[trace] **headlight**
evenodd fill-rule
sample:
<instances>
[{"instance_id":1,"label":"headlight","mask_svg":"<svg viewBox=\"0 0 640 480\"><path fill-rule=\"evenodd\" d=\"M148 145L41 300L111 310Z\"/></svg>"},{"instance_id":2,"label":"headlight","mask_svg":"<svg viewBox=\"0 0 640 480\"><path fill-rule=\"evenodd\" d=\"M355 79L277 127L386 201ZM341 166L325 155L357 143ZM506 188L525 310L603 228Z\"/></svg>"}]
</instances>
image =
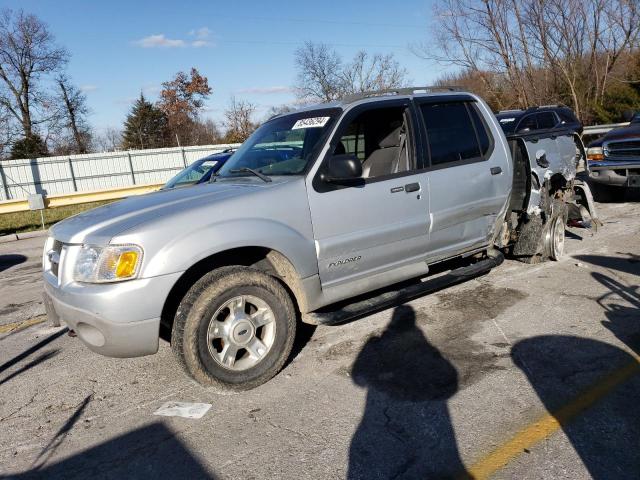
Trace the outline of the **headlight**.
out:
<instances>
[{"instance_id":1,"label":"headlight","mask_svg":"<svg viewBox=\"0 0 640 480\"><path fill-rule=\"evenodd\" d=\"M85 245L81 247L77 256L74 268L74 280L79 282L96 283L100 283L115 282L132 279L137 276L142 260L143 252L141 248L135 245L111 245L104 247Z\"/></svg>"},{"instance_id":2,"label":"headlight","mask_svg":"<svg viewBox=\"0 0 640 480\"><path fill-rule=\"evenodd\" d=\"M587 149L587 159L590 161L602 161L604 158L604 153L602 147L592 147Z\"/></svg>"}]
</instances>

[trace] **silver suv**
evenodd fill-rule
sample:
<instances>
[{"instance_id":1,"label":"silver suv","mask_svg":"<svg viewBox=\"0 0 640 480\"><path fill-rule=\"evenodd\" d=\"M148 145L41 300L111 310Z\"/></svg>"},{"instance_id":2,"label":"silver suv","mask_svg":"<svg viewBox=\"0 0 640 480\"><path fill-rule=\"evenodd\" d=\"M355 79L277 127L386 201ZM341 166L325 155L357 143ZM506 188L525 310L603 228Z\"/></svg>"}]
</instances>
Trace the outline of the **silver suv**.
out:
<instances>
[{"instance_id":1,"label":"silver suv","mask_svg":"<svg viewBox=\"0 0 640 480\"><path fill-rule=\"evenodd\" d=\"M156 353L160 336L165 334L182 366L200 383L234 389L249 389L269 379L281 369L291 350L298 320L311 323L331 323L331 304L426 274L433 263L461 256L491 260L494 243L505 248L517 237L522 222L508 211L540 219L540 241L525 241L530 255L560 256L567 212L558 206L575 173L575 145L571 138L563 144L555 136L522 146L510 145L490 109L479 97L463 92L398 91L316 106L275 117L261 126L224 165L209 183L133 197L72 217L54 226L44 252L44 276L49 316L66 322L91 350L108 356L127 357ZM545 189L553 167L567 178L553 191ZM516 178L510 149L518 149Z\"/></svg>"}]
</instances>

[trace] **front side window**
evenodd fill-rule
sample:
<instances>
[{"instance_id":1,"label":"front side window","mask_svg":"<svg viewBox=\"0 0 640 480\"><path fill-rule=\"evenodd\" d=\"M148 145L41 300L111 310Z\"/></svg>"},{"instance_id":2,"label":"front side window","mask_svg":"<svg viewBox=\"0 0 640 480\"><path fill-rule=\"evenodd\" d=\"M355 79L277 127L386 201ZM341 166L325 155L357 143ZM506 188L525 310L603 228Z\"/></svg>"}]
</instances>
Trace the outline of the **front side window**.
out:
<instances>
[{"instance_id":1,"label":"front side window","mask_svg":"<svg viewBox=\"0 0 640 480\"><path fill-rule=\"evenodd\" d=\"M348 154L356 156L362 163L363 178L383 177L409 171L414 169L412 146L409 136L409 129L405 106L368 109L359 114L344 127L339 134L339 140L335 145L332 155Z\"/></svg>"},{"instance_id":2,"label":"front side window","mask_svg":"<svg viewBox=\"0 0 640 480\"><path fill-rule=\"evenodd\" d=\"M220 178L252 175L245 169L251 169L268 176L275 175L302 175L316 152L316 148L339 114L340 109L324 109L290 114L270 120L257 129L219 171Z\"/></svg>"},{"instance_id":3,"label":"front side window","mask_svg":"<svg viewBox=\"0 0 640 480\"><path fill-rule=\"evenodd\" d=\"M197 183L212 169L220 162L217 160L198 160L184 170L183 170L165 184L164 188L175 188L192 185Z\"/></svg>"},{"instance_id":4,"label":"front side window","mask_svg":"<svg viewBox=\"0 0 640 480\"><path fill-rule=\"evenodd\" d=\"M476 159L482 156L481 147L475 130L474 123L465 102L434 104L427 103L420 106L427 131L430 158L433 166L462 161ZM488 138L486 138L482 147L488 149Z\"/></svg>"}]
</instances>

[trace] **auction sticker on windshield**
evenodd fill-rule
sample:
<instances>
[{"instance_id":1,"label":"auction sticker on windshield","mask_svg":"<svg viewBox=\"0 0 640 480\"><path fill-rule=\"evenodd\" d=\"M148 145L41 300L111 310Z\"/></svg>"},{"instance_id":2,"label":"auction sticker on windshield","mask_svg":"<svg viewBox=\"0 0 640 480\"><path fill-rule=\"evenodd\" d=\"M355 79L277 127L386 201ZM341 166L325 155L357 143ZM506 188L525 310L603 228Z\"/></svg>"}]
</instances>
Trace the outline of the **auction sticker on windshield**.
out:
<instances>
[{"instance_id":1,"label":"auction sticker on windshield","mask_svg":"<svg viewBox=\"0 0 640 480\"><path fill-rule=\"evenodd\" d=\"M304 118L299 120L293 125L292 130L297 129L307 128L324 127L328 121L329 121L330 117L311 117L309 118Z\"/></svg>"}]
</instances>

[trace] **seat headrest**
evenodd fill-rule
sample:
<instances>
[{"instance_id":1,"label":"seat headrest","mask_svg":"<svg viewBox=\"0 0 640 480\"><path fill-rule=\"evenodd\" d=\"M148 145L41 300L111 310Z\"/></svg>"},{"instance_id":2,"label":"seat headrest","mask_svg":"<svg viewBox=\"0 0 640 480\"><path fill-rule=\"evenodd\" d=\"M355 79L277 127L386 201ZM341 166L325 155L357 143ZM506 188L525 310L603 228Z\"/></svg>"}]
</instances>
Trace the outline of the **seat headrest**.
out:
<instances>
[{"instance_id":1,"label":"seat headrest","mask_svg":"<svg viewBox=\"0 0 640 480\"><path fill-rule=\"evenodd\" d=\"M334 151L334 155L341 155L346 153L346 149L343 143L343 142L340 141L336 146Z\"/></svg>"},{"instance_id":2,"label":"seat headrest","mask_svg":"<svg viewBox=\"0 0 640 480\"><path fill-rule=\"evenodd\" d=\"M384 137L380 140L379 145L380 148L384 148L397 147L400 145L400 134L403 126L399 126L390 133Z\"/></svg>"}]
</instances>

